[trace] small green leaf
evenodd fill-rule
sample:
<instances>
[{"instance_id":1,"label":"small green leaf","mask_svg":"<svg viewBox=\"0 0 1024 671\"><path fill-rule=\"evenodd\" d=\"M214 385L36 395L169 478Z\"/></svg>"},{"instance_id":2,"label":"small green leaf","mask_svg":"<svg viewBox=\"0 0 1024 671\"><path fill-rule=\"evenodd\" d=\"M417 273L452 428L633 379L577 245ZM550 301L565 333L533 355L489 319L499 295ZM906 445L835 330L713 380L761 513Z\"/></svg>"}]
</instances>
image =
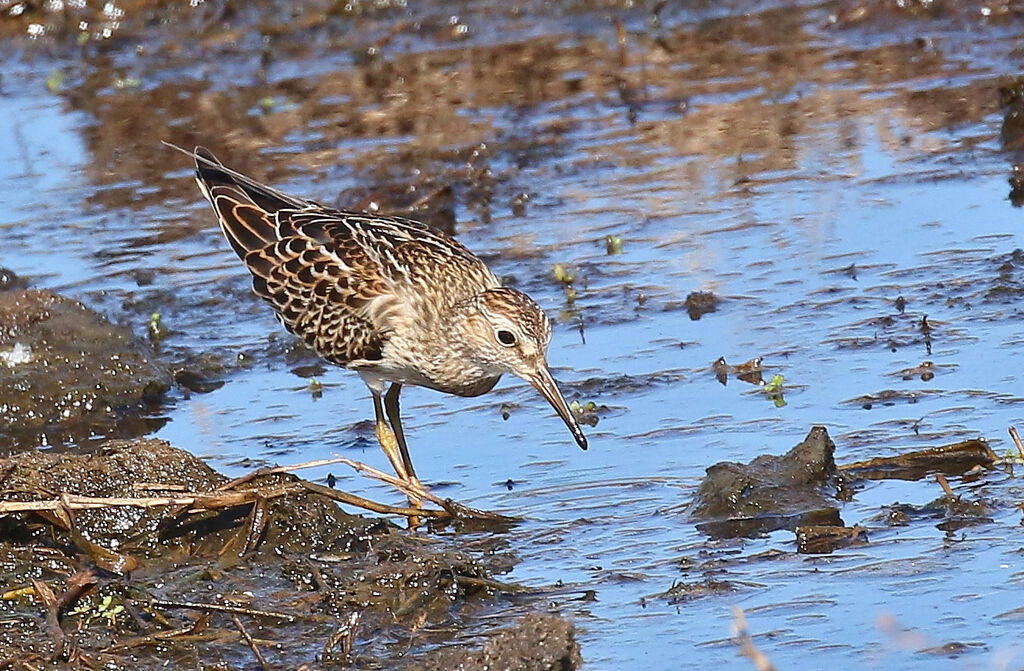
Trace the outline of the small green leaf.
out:
<instances>
[{"instance_id":1,"label":"small green leaf","mask_svg":"<svg viewBox=\"0 0 1024 671\"><path fill-rule=\"evenodd\" d=\"M555 264L553 271L554 276L557 281L566 284L571 284L576 278L576 271L570 271L564 264Z\"/></svg>"},{"instance_id":2,"label":"small green leaf","mask_svg":"<svg viewBox=\"0 0 1024 671\"><path fill-rule=\"evenodd\" d=\"M64 78L63 73L59 70L55 70L46 78L46 87L49 92L55 94L62 91L64 84Z\"/></svg>"},{"instance_id":3,"label":"small green leaf","mask_svg":"<svg viewBox=\"0 0 1024 671\"><path fill-rule=\"evenodd\" d=\"M763 388L764 392L769 394L778 393L783 388L784 378L781 374L774 374L769 381Z\"/></svg>"}]
</instances>

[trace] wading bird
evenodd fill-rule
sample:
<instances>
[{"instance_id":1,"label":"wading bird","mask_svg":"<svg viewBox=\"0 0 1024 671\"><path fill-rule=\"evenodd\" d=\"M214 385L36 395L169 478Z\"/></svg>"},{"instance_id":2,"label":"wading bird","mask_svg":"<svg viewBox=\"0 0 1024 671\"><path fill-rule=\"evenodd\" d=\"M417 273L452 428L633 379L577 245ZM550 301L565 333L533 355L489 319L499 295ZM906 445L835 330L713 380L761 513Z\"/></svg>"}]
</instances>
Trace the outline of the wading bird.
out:
<instances>
[{"instance_id":1,"label":"wading bird","mask_svg":"<svg viewBox=\"0 0 1024 671\"><path fill-rule=\"evenodd\" d=\"M587 440L549 371L545 354L552 334L549 320L537 304L523 292L504 286L482 261L448 234L413 220L334 209L280 192L225 166L209 151L199 146L192 152L170 145L194 158L199 189L211 205L230 245L252 274L253 291L272 305L281 324L329 362L357 371L372 393L376 422L376 437L400 479L404 481L413 507L430 494L418 480L409 454L400 416L399 395L404 385L415 385L466 398L490 392L503 374L513 374L531 383L565 422L580 447L586 450Z\"/></svg>"}]
</instances>

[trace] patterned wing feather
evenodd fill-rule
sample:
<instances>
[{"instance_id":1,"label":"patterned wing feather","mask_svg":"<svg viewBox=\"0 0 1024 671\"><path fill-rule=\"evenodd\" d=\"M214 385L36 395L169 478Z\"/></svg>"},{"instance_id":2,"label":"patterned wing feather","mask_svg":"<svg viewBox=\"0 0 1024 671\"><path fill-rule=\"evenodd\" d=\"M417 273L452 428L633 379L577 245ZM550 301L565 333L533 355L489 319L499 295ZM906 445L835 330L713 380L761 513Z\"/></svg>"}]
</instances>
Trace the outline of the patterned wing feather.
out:
<instances>
[{"instance_id":1,"label":"patterned wing feather","mask_svg":"<svg viewBox=\"0 0 1024 671\"><path fill-rule=\"evenodd\" d=\"M375 361L382 357L380 332L367 316L366 302L354 288L365 284L350 273L323 244L305 237L292 236L248 253L244 259L253 275L254 292L271 303L284 327L299 336L318 353L336 364L344 365L357 360Z\"/></svg>"},{"instance_id":2,"label":"patterned wing feather","mask_svg":"<svg viewBox=\"0 0 1024 671\"><path fill-rule=\"evenodd\" d=\"M341 365L383 359L385 342L396 328L420 328L446 306L500 283L484 263L451 237L414 220L338 211L284 194L223 166L210 152L198 147L195 152L197 180L205 197L211 202L226 238L253 275L253 291L271 304L282 324L328 360Z\"/></svg>"}]
</instances>

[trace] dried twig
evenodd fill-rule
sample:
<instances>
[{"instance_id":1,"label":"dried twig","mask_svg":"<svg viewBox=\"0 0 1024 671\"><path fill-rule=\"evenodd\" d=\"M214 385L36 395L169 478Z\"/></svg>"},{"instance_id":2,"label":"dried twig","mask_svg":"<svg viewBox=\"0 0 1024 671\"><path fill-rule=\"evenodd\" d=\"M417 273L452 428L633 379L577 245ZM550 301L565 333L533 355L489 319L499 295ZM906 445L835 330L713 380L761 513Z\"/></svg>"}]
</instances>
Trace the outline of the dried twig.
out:
<instances>
[{"instance_id":1,"label":"dried twig","mask_svg":"<svg viewBox=\"0 0 1024 671\"><path fill-rule=\"evenodd\" d=\"M245 628L243 624L236 614L232 614L231 619L240 632L243 638L249 646L260 665L261 669L268 670L268 666L266 660L260 651L252 637Z\"/></svg>"},{"instance_id":2,"label":"dried twig","mask_svg":"<svg viewBox=\"0 0 1024 671\"><path fill-rule=\"evenodd\" d=\"M145 508L167 506L187 505L194 509L219 509L251 503L259 496L266 498L273 498L301 491L301 486L294 483L255 490L244 490L236 492L208 493L194 493L185 495L156 497L92 497L63 493L56 499L36 501L0 501L0 513L93 509L116 507L132 507Z\"/></svg>"},{"instance_id":3,"label":"dried twig","mask_svg":"<svg viewBox=\"0 0 1024 671\"><path fill-rule=\"evenodd\" d=\"M202 611L242 614L253 617L270 617L293 622L299 617L285 613L261 610L229 605L182 601L175 601L152 599L146 602L138 602L152 606L158 606L168 608L184 608Z\"/></svg>"},{"instance_id":4,"label":"dried twig","mask_svg":"<svg viewBox=\"0 0 1024 671\"><path fill-rule=\"evenodd\" d=\"M302 481L302 486L309 491L326 497L339 502L357 506L374 512L411 517L424 517L445 518L451 515L445 510L434 510L392 506L385 504L381 504L359 496L307 481Z\"/></svg>"},{"instance_id":5,"label":"dried twig","mask_svg":"<svg viewBox=\"0 0 1024 671\"><path fill-rule=\"evenodd\" d=\"M1024 444L1021 439L1017 431L1015 426L1010 426L1008 430L1011 437L1012 438L1020 456L1024 459Z\"/></svg>"},{"instance_id":6,"label":"dried twig","mask_svg":"<svg viewBox=\"0 0 1024 671\"><path fill-rule=\"evenodd\" d=\"M136 491L164 491L187 492L188 488L186 485L178 484L151 482L138 482L132 484L132 489Z\"/></svg>"},{"instance_id":7,"label":"dried twig","mask_svg":"<svg viewBox=\"0 0 1024 671\"><path fill-rule=\"evenodd\" d=\"M945 493L945 495L951 498L955 498L956 496L944 475L940 473L936 473L935 476L937 482Z\"/></svg>"},{"instance_id":8,"label":"dried twig","mask_svg":"<svg viewBox=\"0 0 1024 671\"><path fill-rule=\"evenodd\" d=\"M337 463L344 463L348 461L346 458L341 457L339 458L330 458L308 461L290 465L260 468L230 481L217 488L220 491L233 489L239 485L248 482L261 475L280 473L287 473L292 471L310 468L314 468Z\"/></svg>"},{"instance_id":9,"label":"dried twig","mask_svg":"<svg viewBox=\"0 0 1024 671\"><path fill-rule=\"evenodd\" d=\"M420 516L427 516L442 517L446 516L513 521L513 518L471 508L455 502L450 499L442 499L428 491L412 489L405 481L360 462L342 457L337 457L337 462L347 465L356 470L391 485L405 494L418 498L422 498L435 504L444 509L446 515L430 515L428 510L420 510Z\"/></svg>"},{"instance_id":10,"label":"dried twig","mask_svg":"<svg viewBox=\"0 0 1024 671\"><path fill-rule=\"evenodd\" d=\"M305 481L245 490L230 491L220 490L210 493L193 493L165 496L135 497L90 497L64 493L55 499L31 501L0 501L0 514L24 512L45 513L65 513L69 510L96 509L115 507L131 507L144 508L176 506L192 512L204 510L215 510L251 504L261 499L265 500L306 491L311 491L346 504L380 513L404 516L446 517L451 514L447 511L427 511L418 509L397 507L378 503L362 497ZM357 463L343 458L340 463Z\"/></svg>"},{"instance_id":11,"label":"dried twig","mask_svg":"<svg viewBox=\"0 0 1024 671\"><path fill-rule=\"evenodd\" d=\"M764 654L756 647L750 634L749 633L743 611L739 607L735 606L733 608L734 619L733 626L733 637L739 645L741 654L751 659L757 671L776 671L776 668Z\"/></svg>"},{"instance_id":12,"label":"dried twig","mask_svg":"<svg viewBox=\"0 0 1024 671\"><path fill-rule=\"evenodd\" d=\"M391 485L405 494L425 499L439 506L444 507L445 501L429 492L418 491L409 486L405 481L397 477L386 473L366 464L343 457L337 457L338 462L349 466L359 472L365 473L371 477Z\"/></svg>"},{"instance_id":13,"label":"dried twig","mask_svg":"<svg viewBox=\"0 0 1024 671\"><path fill-rule=\"evenodd\" d=\"M141 647L145 645L156 644L183 636L190 636L194 640L201 640L200 634L206 630L211 617L209 613L203 613L196 621L183 627L155 632L151 634L131 638L105 648L102 652L114 652ZM213 632L210 638L219 638L221 634Z\"/></svg>"},{"instance_id":14,"label":"dried twig","mask_svg":"<svg viewBox=\"0 0 1024 671\"><path fill-rule=\"evenodd\" d=\"M53 499L30 501L0 501L0 515L14 513L31 512L70 522L69 511L118 507L134 507L138 508L169 507L177 508L170 517L175 517L185 512L199 512L205 510L217 510L251 504L305 491L312 492L339 502L375 512L412 518L425 517L435 518L462 517L510 521L515 519L474 509L414 488L404 481L365 464L342 456L277 467L260 469L225 483L212 492L184 492L182 486L174 484L146 483L140 488L181 493L163 496L119 497L93 497L64 493ZM343 464L394 487L406 495L424 499L437 505L441 510L399 507L378 503L360 496L302 480L271 486L240 490L235 488L263 474L281 473L299 469L318 467L337 463Z\"/></svg>"}]
</instances>

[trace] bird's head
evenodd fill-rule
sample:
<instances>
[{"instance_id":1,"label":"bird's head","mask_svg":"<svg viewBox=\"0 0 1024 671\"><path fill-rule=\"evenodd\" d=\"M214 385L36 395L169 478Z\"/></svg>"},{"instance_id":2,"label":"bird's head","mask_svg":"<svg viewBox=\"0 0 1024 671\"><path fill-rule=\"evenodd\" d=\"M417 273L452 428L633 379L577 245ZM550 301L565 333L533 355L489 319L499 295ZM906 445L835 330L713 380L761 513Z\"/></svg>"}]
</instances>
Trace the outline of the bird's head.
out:
<instances>
[{"instance_id":1,"label":"bird's head","mask_svg":"<svg viewBox=\"0 0 1024 671\"><path fill-rule=\"evenodd\" d=\"M525 294L514 289L502 287L483 291L470 301L464 324L467 332L463 336L469 346L469 354L476 365L497 375L509 373L524 379L534 386L551 405L569 428L580 448L587 449L587 441L574 415L566 403L548 368L546 354L551 335L551 325L546 315L536 303Z\"/></svg>"}]
</instances>

